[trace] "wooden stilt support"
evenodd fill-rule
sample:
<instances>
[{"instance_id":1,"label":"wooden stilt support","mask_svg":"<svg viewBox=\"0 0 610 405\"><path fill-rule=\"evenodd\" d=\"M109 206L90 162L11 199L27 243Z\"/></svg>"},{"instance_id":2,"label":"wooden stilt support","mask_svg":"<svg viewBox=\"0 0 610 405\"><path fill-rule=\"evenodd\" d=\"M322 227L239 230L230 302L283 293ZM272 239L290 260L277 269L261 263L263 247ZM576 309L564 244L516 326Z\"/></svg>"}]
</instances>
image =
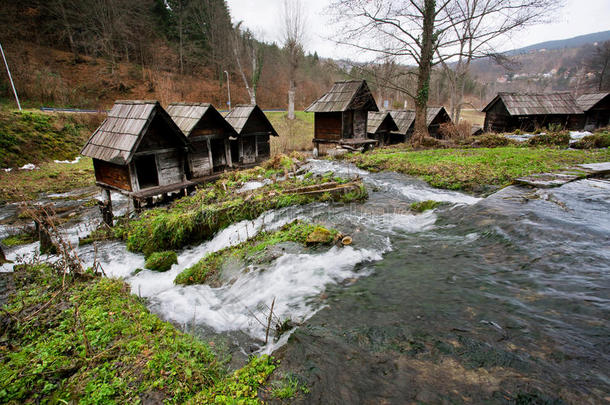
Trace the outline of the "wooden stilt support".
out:
<instances>
[{"instance_id":1,"label":"wooden stilt support","mask_svg":"<svg viewBox=\"0 0 610 405\"><path fill-rule=\"evenodd\" d=\"M102 199L99 203L103 223L110 227L114 226L113 225L113 221L114 217L113 216L111 196L110 190L106 189L102 189Z\"/></svg>"}]
</instances>

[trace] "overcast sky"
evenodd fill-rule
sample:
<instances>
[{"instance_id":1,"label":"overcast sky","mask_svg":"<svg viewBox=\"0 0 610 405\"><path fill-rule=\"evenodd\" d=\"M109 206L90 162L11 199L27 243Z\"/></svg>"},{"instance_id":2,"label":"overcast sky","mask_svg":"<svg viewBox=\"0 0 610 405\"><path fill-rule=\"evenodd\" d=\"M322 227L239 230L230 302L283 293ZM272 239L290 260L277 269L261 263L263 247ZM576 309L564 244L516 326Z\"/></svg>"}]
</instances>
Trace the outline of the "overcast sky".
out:
<instances>
[{"instance_id":1,"label":"overcast sky","mask_svg":"<svg viewBox=\"0 0 610 405\"><path fill-rule=\"evenodd\" d=\"M503 45L503 51L519 48L537 43L551 40L564 39L586 34L610 30L610 0L567 0L567 5L556 17L554 23L530 27L524 31L517 33ZM281 42L281 29L280 16L283 0L227 0L234 23L240 21L254 33L257 38L269 42ZM302 0L306 8L307 18L308 41L305 45L307 51L312 52L317 51L320 56L325 57L358 59L353 50L337 46L328 38L332 38L335 30L326 14L325 9L329 5L330 0Z\"/></svg>"}]
</instances>

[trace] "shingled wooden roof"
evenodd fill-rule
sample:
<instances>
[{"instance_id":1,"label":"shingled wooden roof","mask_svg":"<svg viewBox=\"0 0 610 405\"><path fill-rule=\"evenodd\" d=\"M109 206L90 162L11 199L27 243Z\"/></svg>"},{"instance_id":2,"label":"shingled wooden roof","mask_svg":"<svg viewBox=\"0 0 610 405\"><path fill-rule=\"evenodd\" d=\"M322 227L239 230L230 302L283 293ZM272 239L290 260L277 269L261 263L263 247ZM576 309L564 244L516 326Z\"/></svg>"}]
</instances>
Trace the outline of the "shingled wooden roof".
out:
<instances>
[{"instance_id":1,"label":"shingled wooden roof","mask_svg":"<svg viewBox=\"0 0 610 405\"><path fill-rule=\"evenodd\" d=\"M398 127L389 112L386 111L382 112L378 112L368 111L367 128L367 133L373 134L377 132L382 124L387 121L389 131L397 131Z\"/></svg>"},{"instance_id":2,"label":"shingled wooden roof","mask_svg":"<svg viewBox=\"0 0 610 405\"><path fill-rule=\"evenodd\" d=\"M365 80L353 80L351 81L344 81L336 82L330 90L309 106L305 111L308 112L343 112L349 110L359 110L364 109L368 111L379 111L375 101Z\"/></svg>"},{"instance_id":3,"label":"shingled wooden roof","mask_svg":"<svg viewBox=\"0 0 610 405\"><path fill-rule=\"evenodd\" d=\"M121 100L115 102L107 117L91 136L81 151L82 155L120 165L129 164L142 138L154 117L158 116L166 122L171 130L171 135L178 137L185 146L188 142L183 133L157 101Z\"/></svg>"},{"instance_id":4,"label":"shingled wooden roof","mask_svg":"<svg viewBox=\"0 0 610 405\"><path fill-rule=\"evenodd\" d=\"M491 108L497 101L501 100L510 114L514 116L533 115L554 115L577 114L582 114L583 110L579 107L574 98L571 94L566 92L556 93L535 94L527 93L511 93L501 92L481 111L485 112Z\"/></svg>"},{"instance_id":5,"label":"shingled wooden roof","mask_svg":"<svg viewBox=\"0 0 610 405\"><path fill-rule=\"evenodd\" d=\"M234 128L238 135L244 135L247 131L247 125L250 120L257 119L261 120L266 127L269 133L274 136L278 136L278 134L262 110L256 105L236 105L225 117L226 121Z\"/></svg>"},{"instance_id":6,"label":"shingled wooden roof","mask_svg":"<svg viewBox=\"0 0 610 405\"><path fill-rule=\"evenodd\" d=\"M209 103L191 103L181 102L179 103L171 103L167 108L167 112L180 129L181 129L185 136L189 137L196 126L204 117L207 119L220 119L225 125L227 132L237 135L234 129L216 109L214 106Z\"/></svg>"},{"instance_id":7,"label":"shingled wooden roof","mask_svg":"<svg viewBox=\"0 0 610 405\"><path fill-rule=\"evenodd\" d=\"M414 121L415 117L415 111L409 110L394 110L389 112L397 125L399 134L406 134Z\"/></svg>"},{"instance_id":8,"label":"shingled wooden roof","mask_svg":"<svg viewBox=\"0 0 610 405\"><path fill-rule=\"evenodd\" d=\"M394 120L398 127L398 132L402 134L406 134L410 128L414 125L415 117L415 110L393 110L389 112ZM427 106L426 125L429 126L440 113L443 112L448 115L446 111L443 106L437 107Z\"/></svg>"},{"instance_id":9,"label":"shingled wooden roof","mask_svg":"<svg viewBox=\"0 0 610 405\"><path fill-rule=\"evenodd\" d=\"M585 111L588 111L605 98L610 96L610 93L606 92L607 93L596 93L584 94L577 98L576 102L581 109Z\"/></svg>"}]
</instances>

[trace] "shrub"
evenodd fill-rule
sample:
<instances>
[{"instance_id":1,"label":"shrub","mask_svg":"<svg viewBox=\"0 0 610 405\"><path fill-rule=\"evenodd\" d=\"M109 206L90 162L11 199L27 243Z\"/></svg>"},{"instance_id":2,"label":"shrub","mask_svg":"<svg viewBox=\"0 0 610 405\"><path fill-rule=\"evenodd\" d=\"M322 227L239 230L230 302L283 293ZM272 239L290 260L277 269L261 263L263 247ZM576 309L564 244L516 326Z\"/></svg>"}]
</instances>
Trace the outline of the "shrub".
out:
<instances>
[{"instance_id":1,"label":"shrub","mask_svg":"<svg viewBox=\"0 0 610 405\"><path fill-rule=\"evenodd\" d=\"M484 134L476 137L475 139L473 136L471 145L477 147L493 148L507 146L515 143L508 138L500 135L488 133L489 134Z\"/></svg>"},{"instance_id":2,"label":"shrub","mask_svg":"<svg viewBox=\"0 0 610 405\"><path fill-rule=\"evenodd\" d=\"M562 132L543 134L537 135L533 137L528 140L528 145L533 146L559 146L568 147L570 139L570 135L568 131L560 131Z\"/></svg>"},{"instance_id":3,"label":"shrub","mask_svg":"<svg viewBox=\"0 0 610 405\"><path fill-rule=\"evenodd\" d=\"M453 140L462 139L467 139L470 135L472 126L469 122L463 121L461 123L455 124L451 122L447 123L440 124L439 129L442 139Z\"/></svg>"},{"instance_id":4,"label":"shrub","mask_svg":"<svg viewBox=\"0 0 610 405\"><path fill-rule=\"evenodd\" d=\"M145 268L155 271L159 271L163 272L169 270L173 264L178 264L176 252L172 251L164 251L162 252L155 252L150 255L147 259L145 263Z\"/></svg>"},{"instance_id":5,"label":"shrub","mask_svg":"<svg viewBox=\"0 0 610 405\"><path fill-rule=\"evenodd\" d=\"M597 133L583 137L583 138L575 142L571 146L572 148L579 149L607 148L610 147L610 133L606 131L605 132Z\"/></svg>"}]
</instances>

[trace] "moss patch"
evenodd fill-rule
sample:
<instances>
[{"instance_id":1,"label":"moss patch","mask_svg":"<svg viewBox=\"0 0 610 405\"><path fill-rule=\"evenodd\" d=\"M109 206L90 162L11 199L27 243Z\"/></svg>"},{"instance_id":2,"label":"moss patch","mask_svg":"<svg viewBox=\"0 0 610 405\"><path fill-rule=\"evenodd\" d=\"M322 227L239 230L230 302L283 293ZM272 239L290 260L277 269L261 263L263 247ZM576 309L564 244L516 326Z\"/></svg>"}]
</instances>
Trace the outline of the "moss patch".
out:
<instances>
[{"instance_id":1,"label":"moss patch","mask_svg":"<svg viewBox=\"0 0 610 405\"><path fill-rule=\"evenodd\" d=\"M238 193L243 181L249 181L250 177L245 177L244 173L236 172L226 178L199 190L194 196L182 198L167 209L159 208L145 211L139 219L126 224L124 236L127 241L127 249L148 255L156 251L173 250L211 238L218 231L235 222L254 219L266 211L296 205L301 205L328 199L345 202L359 201L367 197L366 190L361 182L355 183L354 187L340 188L349 180L326 177L312 177L305 179L289 178L284 181L273 183L247 193ZM324 186L341 189L336 193L316 192L309 189L302 192L304 187L321 187ZM241 181L228 181L235 176L244 176Z\"/></svg>"},{"instance_id":2,"label":"moss patch","mask_svg":"<svg viewBox=\"0 0 610 405\"><path fill-rule=\"evenodd\" d=\"M284 242L293 242L304 245L329 244L339 239L340 234L337 230L324 228L320 226L298 221L283 226L280 230L269 232L261 232L257 236L235 246L225 248L207 255L194 265L186 269L176 277L175 283L188 285L208 283L216 286L219 285L220 272L224 264L230 259L255 262L263 258L265 250L269 247Z\"/></svg>"},{"instance_id":3,"label":"moss patch","mask_svg":"<svg viewBox=\"0 0 610 405\"><path fill-rule=\"evenodd\" d=\"M14 246L29 244L37 241L37 237L33 233L27 232L23 232L18 234L12 235L2 240L2 242L4 245L9 247Z\"/></svg>"},{"instance_id":4,"label":"moss patch","mask_svg":"<svg viewBox=\"0 0 610 405\"><path fill-rule=\"evenodd\" d=\"M427 201L416 202L411 204L410 206L411 210L418 212L423 212L425 211L434 209L441 205L441 202L436 201L432 200L425 200Z\"/></svg>"},{"instance_id":5,"label":"moss patch","mask_svg":"<svg viewBox=\"0 0 610 405\"><path fill-rule=\"evenodd\" d=\"M176 253L173 251L165 251L161 252L155 252L150 255L146 260L145 264L145 268L150 270L163 272L169 270L173 264L177 264L178 262Z\"/></svg>"},{"instance_id":6,"label":"moss patch","mask_svg":"<svg viewBox=\"0 0 610 405\"><path fill-rule=\"evenodd\" d=\"M180 332L170 324L149 313L142 301L130 294L129 286L122 281L94 276L73 278L68 273L63 290L61 271L46 264L18 266L14 275L16 289L2 312L2 341L12 343L0 346L0 377L3 383L0 393L0 403L11 403L137 403L146 398L154 398L167 403L183 403L198 394L207 399L221 394L240 403L256 403L256 391L266 380L275 367L270 357L253 358L248 365L233 374L229 373L207 345L194 337Z\"/></svg>"}]
</instances>

